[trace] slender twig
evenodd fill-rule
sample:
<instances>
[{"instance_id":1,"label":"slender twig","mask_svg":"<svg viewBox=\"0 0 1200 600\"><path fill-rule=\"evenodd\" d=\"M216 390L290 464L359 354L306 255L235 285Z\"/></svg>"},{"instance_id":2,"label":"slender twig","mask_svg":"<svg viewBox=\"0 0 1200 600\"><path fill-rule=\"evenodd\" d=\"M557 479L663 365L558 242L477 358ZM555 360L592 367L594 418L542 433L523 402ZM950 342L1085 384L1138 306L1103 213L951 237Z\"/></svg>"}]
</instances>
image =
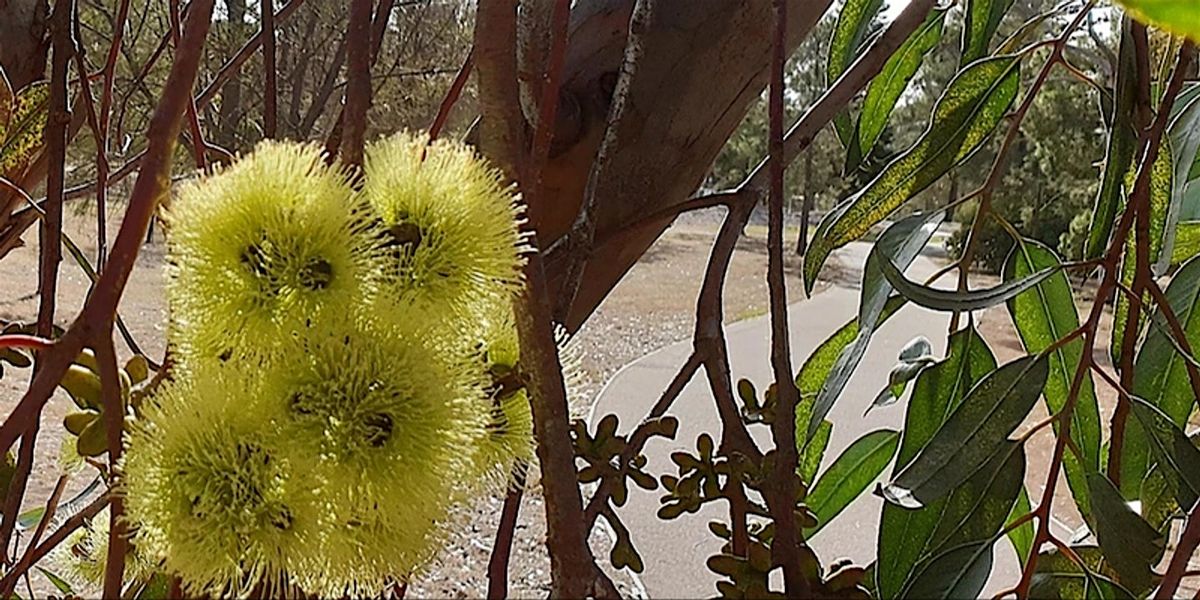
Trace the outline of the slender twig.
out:
<instances>
[{"instance_id":1,"label":"slender twig","mask_svg":"<svg viewBox=\"0 0 1200 600\"><path fill-rule=\"evenodd\" d=\"M490 558L487 572L488 582L487 598L497 600L509 597L508 582L508 569L512 543L524 490L528 465L521 463L513 466L511 485L504 500L496 536Z\"/></svg>"},{"instance_id":2,"label":"slender twig","mask_svg":"<svg viewBox=\"0 0 1200 600\"><path fill-rule=\"evenodd\" d=\"M276 35L273 0L261 0L261 9L262 29L264 36L263 49L264 92L263 127L264 137L269 139L276 138L278 124L277 109L278 96L277 91L276 56Z\"/></svg>"},{"instance_id":3,"label":"slender twig","mask_svg":"<svg viewBox=\"0 0 1200 600\"><path fill-rule=\"evenodd\" d=\"M55 317L59 268L61 261L62 212L68 128L71 118L68 108L67 90L68 80L68 62L73 54L72 23L75 11L74 0L57 0L50 18L52 45L49 112L44 130L44 138L48 160L46 216L41 221L39 241L39 305L36 329L37 335L42 338L52 338ZM40 406L31 420L23 426L16 470L10 481L0 522L0 544L5 564L9 561L8 549L32 468L40 424ZM34 370L41 370L41 355ZM2 447L10 448L11 442Z\"/></svg>"},{"instance_id":4,"label":"slender twig","mask_svg":"<svg viewBox=\"0 0 1200 600\"><path fill-rule=\"evenodd\" d=\"M1187 338L1187 334L1157 281L1152 278L1148 282L1147 289L1167 323L1171 335L1182 350L1190 356L1195 356L1194 350ZM1184 362L1195 397L1200 398L1200 371L1192 361L1186 359Z\"/></svg>"},{"instance_id":5,"label":"slender twig","mask_svg":"<svg viewBox=\"0 0 1200 600\"><path fill-rule=\"evenodd\" d=\"M109 460L110 487L115 487L120 479L117 468L121 461L124 417L125 412L115 353L111 336L112 322L109 321L98 336L94 343L100 370L100 374ZM114 495L111 501L109 520L109 535L103 589L105 598L119 598L124 574L127 545L126 526L123 513L124 501L120 495Z\"/></svg>"},{"instance_id":6,"label":"slender twig","mask_svg":"<svg viewBox=\"0 0 1200 600\"><path fill-rule=\"evenodd\" d=\"M429 127L428 135L431 142L439 137L470 76L473 66L473 52L467 55L439 106L437 114Z\"/></svg>"},{"instance_id":7,"label":"slender twig","mask_svg":"<svg viewBox=\"0 0 1200 600\"><path fill-rule=\"evenodd\" d=\"M116 62L120 52L129 10L130 0L121 0L113 24L113 35L102 70L103 76L99 109L96 115L95 131L97 178L96 192L97 196L97 268L103 268L107 252L107 183L110 166L108 160L110 126ZM150 63L155 62L163 49L169 36L164 36L162 43L148 62L145 69L148 74ZM87 94L90 99L90 90Z\"/></svg>"},{"instance_id":8,"label":"slender twig","mask_svg":"<svg viewBox=\"0 0 1200 600\"><path fill-rule=\"evenodd\" d=\"M195 163L198 170L205 170L207 165L206 154L206 146L199 121L197 105L195 99L189 95L186 113ZM168 3L171 32L173 41L178 50L181 22L179 0L169 0Z\"/></svg>"},{"instance_id":9,"label":"slender twig","mask_svg":"<svg viewBox=\"0 0 1200 600\"><path fill-rule=\"evenodd\" d=\"M1052 50L1033 82L1025 93L1024 100L1010 116L1008 128L994 159L984 183L967 197L978 197L979 205L960 252L958 289L965 292L968 287L968 277L979 237L977 233L983 221L992 212L991 203L994 192L1007 170L1009 153L1019 135L1021 126L1039 92L1055 66L1063 60L1063 52L1073 33L1081 24L1094 5L1096 0L1089 0L1057 37L1051 41ZM960 313L954 312L951 318L950 330L957 330Z\"/></svg>"},{"instance_id":10,"label":"slender twig","mask_svg":"<svg viewBox=\"0 0 1200 600\"><path fill-rule=\"evenodd\" d=\"M35 350L47 350L53 346L52 340L34 335L18 334L5 334L0 336L0 349L7 348L13 348Z\"/></svg>"},{"instance_id":11,"label":"slender twig","mask_svg":"<svg viewBox=\"0 0 1200 600\"><path fill-rule=\"evenodd\" d=\"M63 474L59 478L45 505L42 515L28 544L24 553L17 564L30 564L28 557L35 549L46 529L53 520L60 499L68 479L67 475ZM0 590L0 595L6 598L12 597L13 587L6 587ZM17 580L13 577L8 586L15 586Z\"/></svg>"},{"instance_id":12,"label":"slender twig","mask_svg":"<svg viewBox=\"0 0 1200 600\"><path fill-rule=\"evenodd\" d=\"M343 118L338 121L342 124L344 134L341 141L340 151L342 163L354 169L362 166L367 113L371 103L371 20L373 4L371 0L352 0L346 32L347 40L347 71L348 83L346 88Z\"/></svg>"},{"instance_id":13,"label":"slender twig","mask_svg":"<svg viewBox=\"0 0 1200 600\"><path fill-rule=\"evenodd\" d=\"M796 525L795 506L799 484L797 474L799 459L796 442L795 416L798 399L792 368L783 259L783 213L785 165L783 155L783 125L786 49L787 0L774 0L775 18L768 104L769 123L768 142L769 193L768 198L768 258L767 281L769 292L771 339L770 357L776 390L776 416L770 426L776 451L773 476L764 496L767 501L775 527L770 549L775 563L782 566L785 582L785 593L789 596L807 596L810 592L810 585L802 570L798 550L802 537Z\"/></svg>"},{"instance_id":14,"label":"slender twig","mask_svg":"<svg viewBox=\"0 0 1200 600\"><path fill-rule=\"evenodd\" d=\"M1038 527L1030 554L1022 572L1022 577L1016 588L1017 598L1028 598L1033 575L1037 567L1040 547L1050 539L1049 518L1073 419L1071 417L1086 375L1094 363L1094 349L1099 323L1107 300L1117 287L1119 276L1119 264L1127 237L1132 230L1135 210L1130 209L1122 214L1103 259L1103 275L1085 325L1083 350L1062 411L1062 422L1046 478L1042 500L1035 510L1038 521ZM1179 57L1184 68L1177 68L1165 93L1158 114L1146 136L1146 148L1132 193L1135 198L1149 189L1151 170L1164 136L1174 96L1182 85L1183 73L1190 58L1190 46L1184 46ZM1119 441L1113 440L1110 450L1110 461L1121 452ZM1149 243L1144 237L1141 243Z\"/></svg>"},{"instance_id":15,"label":"slender twig","mask_svg":"<svg viewBox=\"0 0 1200 600\"><path fill-rule=\"evenodd\" d=\"M245 62L249 60L264 42L266 35L261 28L257 33L245 42L235 55L222 65L208 85L195 97L196 108L203 109L218 94L230 78L234 76ZM303 4L305 0L289 0L287 4L282 7L275 13L273 22L277 26L289 17Z\"/></svg>"},{"instance_id":16,"label":"slender twig","mask_svg":"<svg viewBox=\"0 0 1200 600\"><path fill-rule=\"evenodd\" d=\"M1132 389L1134 353L1143 295L1153 277L1150 271L1150 224L1151 214L1150 197L1153 166L1161 151L1162 131L1155 136L1155 127L1165 129L1172 107L1185 81L1194 53L1189 41L1181 47L1173 75L1160 100L1159 111L1151 130L1145 137L1144 148L1137 179L1130 195L1126 211L1134 214L1135 269L1132 288L1120 352L1119 370L1122 386ZM1110 454L1107 473L1114 485L1120 485L1122 458L1126 427L1131 406L1128 400L1118 397L1110 425ZM1124 260L1132 259L1125 255Z\"/></svg>"},{"instance_id":17,"label":"slender twig","mask_svg":"<svg viewBox=\"0 0 1200 600\"><path fill-rule=\"evenodd\" d=\"M40 365L27 391L0 427L0 447L10 447L20 433L37 420L38 415L64 373L87 341L95 338L98 325L114 314L139 252L148 226L160 200L166 193L173 152L198 69L210 23L214 0L192 0L192 10L188 12L184 32L163 90L163 95L150 122L147 151L107 266L80 314Z\"/></svg>"}]
</instances>

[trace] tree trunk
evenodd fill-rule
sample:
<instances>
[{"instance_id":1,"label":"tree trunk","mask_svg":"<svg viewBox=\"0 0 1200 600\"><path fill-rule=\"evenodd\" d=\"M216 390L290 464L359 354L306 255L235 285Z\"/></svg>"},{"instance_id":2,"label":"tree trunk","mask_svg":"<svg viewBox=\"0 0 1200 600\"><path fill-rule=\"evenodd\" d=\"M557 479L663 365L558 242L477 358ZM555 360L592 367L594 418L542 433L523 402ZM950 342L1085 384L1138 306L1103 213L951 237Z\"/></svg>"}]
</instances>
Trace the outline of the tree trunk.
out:
<instances>
[{"instance_id":1,"label":"tree trunk","mask_svg":"<svg viewBox=\"0 0 1200 600\"><path fill-rule=\"evenodd\" d=\"M699 7L693 0L658 0L647 23L637 70L628 83L628 106L613 130L604 161L593 160L605 135L612 92L624 55L626 35L634 0L581 0L572 11L572 25L562 94L573 110L562 111L573 118L558 120L552 156L544 172L545 192L540 205L528 207L543 248L548 248L570 229L582 204L591 169L598 169L595 196L596 243L587 260L581 285L565 321L569 330L577 330L615 284L673 221L669 216L632 230L629 225L648 215L686 200L698 187L720 149L766 86L771 44L763 28L774 16L770 0L710 0ZM793 49L830 6L833 0L789 1L788 46ZM547 265L552 290L559 289L569 261L553 255Z\"/></svg>"},{"instance_id":2,"label":"tree trunk","mask_svg":"<svg viewBox=\"0 0 1200 600\"><path fill-rule=\"evenodd\" d=\"M0 51L0 65L14 90L19 90L34 81L44 78L49 46L47 31L48 4L46 0L0 0Z\"/></svg>"},{"instance_id":3,"label":"tree trunk","mask_svg":"<svg viewBox=\"0 0 1200 600\"><path fill-rule=\"evenodd\" d=\"M234 73L222 90L218 121L217 143L230 151L237 149L237 131L242 116L241 103L241 78L238 73ZM226 0L225 4L228 12L227 29L237 31L243 28L246 11L246 0Z\"/></svg>"}]
</instances>

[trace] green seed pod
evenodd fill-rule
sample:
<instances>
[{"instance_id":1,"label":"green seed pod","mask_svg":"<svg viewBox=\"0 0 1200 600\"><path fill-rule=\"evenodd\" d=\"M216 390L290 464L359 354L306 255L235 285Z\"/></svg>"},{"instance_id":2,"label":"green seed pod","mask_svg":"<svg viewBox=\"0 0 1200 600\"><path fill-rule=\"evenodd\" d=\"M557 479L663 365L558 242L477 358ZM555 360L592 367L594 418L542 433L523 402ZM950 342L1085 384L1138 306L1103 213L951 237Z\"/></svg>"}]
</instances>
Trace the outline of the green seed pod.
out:
<instances>
[{"instance_id":1,"label":"green seed pod","mask_svg":"<svg viewBox=\"0 0 1200 600\"><path fill-rule=\"evenodd\" d=\"M307 591L328 595L378 593L389 577L411 573L425 563L435 550L451 505L459 498L460 480L470 470L470 450L484 433L488 405L474 376L445 351L429 345L420 331L342 326L324 330L314 327L303 340L303 348L263 376L265 413L276 415L282 437L290 441L288 454L320 456L319 474L328 481L325 496L333 523L320 550L329 564L319 577L310 573L302 584Z\"/></svg>"},{"instance_id":2,"label":"green seed pod","mask_svg":"<svg viewBox=\"0 0 1200 600\"><path fill-rule=\"evenodd\" d=\"M369 279L371 239L363 228L359 206L343 174L325 165L319 149L310 145L264 142L253 152L226 169L185 187L168 212L169 228L167 290L172 316L172 340L183 363L190 359L262 357L272 354L289 336L331 313L337 314L362 304L369 295L365 282Z\"/></svg>"},{"instance_id":3,"label":"green seed pod","mask_svg":"<svg viewBox=\"0 0 1200 600\"><path fill-rule=\"evenodd\" d=\"M440 140L428 145L426 138L400 133L367 146L363 194L377 218L379 247L384 253L380 290L381 312L399 315L418 309L436 317L464 316L474 303L509 294L520 281L523 240L518 230L519 216L513 189L504 185L501 174L476 157L471 149L460 143Z\"/></svg>"},{"instance_id":4,"label":"green seed pod","mask_svg":"<svg viewBox=\"0 0 1200 600\"><path fill-rule=\"evenodd\" d=\"M79 364L73 364L67 370L59 384L71 397L79 408L99 410L103 405L101 387L101 382L98 375L90 369Z\"/></svg>"},{"instance_id":5,"label":"green seed pod","mask_svg":"<svg viewBox=\"0 0 1200 600\"><path fill-rule=\"evenodd\" d=\"M126 508L136 542L150 556L164 561L164 568L179 575L189 593L222 596L243 595L256 584L277 591L288 574L309 571L319 559L324 508L318 495L323 483L305 457L284 450L275 429L256 412L254 399L260 397L257 373L215 366L204 370L177 373L177 380L164 384L144 406L144 417L131 425L124 461Z\"/></svg>"}]
</instances>

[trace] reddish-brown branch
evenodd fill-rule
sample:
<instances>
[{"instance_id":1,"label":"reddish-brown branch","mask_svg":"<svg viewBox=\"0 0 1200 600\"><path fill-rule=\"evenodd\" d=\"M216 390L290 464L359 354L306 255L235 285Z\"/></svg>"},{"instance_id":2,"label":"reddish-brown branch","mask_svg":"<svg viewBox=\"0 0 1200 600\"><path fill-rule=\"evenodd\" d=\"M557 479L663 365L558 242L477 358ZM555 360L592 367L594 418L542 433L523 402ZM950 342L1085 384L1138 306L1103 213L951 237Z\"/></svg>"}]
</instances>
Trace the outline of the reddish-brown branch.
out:
<instances>
[{"instance_id":1,"label":"reddish-brown branch","mask_svg":"<svg viewBox=\"0 0 1200 600\"><path fill-rule=\"evenodd\" d=\"M1017 598L1028 598L1033 575L1037 567L1040 547L1050 539L1049 518L1073 419L1071 417L1085 377L1094 362L1094 347L1099 323L1107 300L1119 284L1119 263L1126 240L1132 229L1135 210L1126 210L1119 221L1103 260L1103 276L1094 299L1093 305L1085 324L1083 351L1062 410L1062 421L1047 475L1042 499L1034 512L1039 522L1033 545L1016 590ZM1162 100L1158 114L1147 134L1146 148L1134 186L1132 197L1148 192L1152 167L1162 142L1174 99L1180 89L1191 54L1190 44L1186 44L1181 50L1176 70ZM1110 449L1110 461L1121 452L1120 440L1113 439ZM1140 243L1149 243L1145 237Z\"/></svg>"},{"instance_id":2,"label":"reddish-brown branch","mask_svg":"<svg viewBox=\"0 0 1200 600\"><path fill-rule=\"evenodd\" d=\"M1175 597L1176 592L1193 555L1200 544L1200 502L1192 508L1187 520L1187 524L1183 532L1157 592L1154 600L1165 600Z\"/></svg>"},{"instance_id":3,"label":"reddish-brown branch","mask_svg":"<svg viewBox=\"0 0 1200 600\"><path fill-rule=\"evenodd\" d=\"M1134 350L1140 318L1142 296L1152 279L1149 253L1151 208L1150 201L1152 171L1161 149L1163 132L1159 129L1165 130L1167 118L1162 112L1169 114L1184 83L1193 57L1193 47L1189 41L1181 47L1173 75L1160 101L1159 115L1146 135L1138 175L1127 205L1127 212L1133 212L1135 221L1135 272L1123 336L1119 363L1121 383L1126 389L1132 389ZM1131 405L1128 399L1118 397L1110 427L1110 450L1107 471L1109 479L1116 485L1120 485L1123 446Z\"/></svg>"},{"instance_id":4,"label":"reddish-brown branch","mask_svg":"<svg viewBox=\"0 0 1200 600\"><path fill-rule=\"evenodd\" d=\"M110 167L108 160L109 142L109 126L111 121L112 103L116 64L123 41L124 31L128 16L130 0L121 0L113 25L113 35L102 70L103 76L99 108L94 125L97 168L97 268L102 269L106 258L107 248L107 183ZM156 61L166 43L167 36L164 36L163 43L147 63L145 70L148 74L150 64ZM86 82L83 86L90 105L90 90Z\"/></svg>"},{"instance_id":5,"label":"reddish-brown branch","mask_svg":"<svg viewBox=\"0 0 1200 600\"><path fill-rule=\"evenodd\" d=\"M35 549L37 545L56 512L58 503L68 478L65 474L60 476L52 492L47 501L42 515L29 542L25 552L17 564L31 564L28 559L29 554ZM0 589L0 596L7 598L13 597L12 593L17 581L14 577L6 588Z\"/></svg>"},{"instance_id":6,"label":"reddish-brown branch","mask_svg":"<svg viewBox=\"0 0 1200 600\"><path fill-rule=\"evenodd\" d=\"M39 306L36 330L40 338L52 338L56 309L58 276L61 261L62 213L68 126L71 120L67 100L68 64L73 51L72 25L75 9L74 0L59 0L54 6L49 25L52 41L49 112L44 131L44 141L48 158L46 213L41 221L39 241ZM15 473L10 481L0 522L0 545L5 563L9 560L8 549L32 468L40 424L40 406L29 423L24 424ZM40 357L34 372L41 370ZM0 447L6 449L12 445L12 441Z\"/></svg>"},{"instance_id":7,"label":"reddish-brown branch","mask_svg":"<svg viewBox=\"0 0 1200 600\"><path fill-rule=\"evenodd\" d=\"M431 142L439 137L468 80L473 67L473 54L469 52L441 103L437 114L429 127L428 135Z\"/></svg>"},{"instance_id":8,"label":"reddish-brown branch","mask_svg":"<svg viewBox=\"0 0 1200 600\"><path fill-rule=\"evenodd\" d=\"M195 100L189 94L186 112L194 158L197 169L202 170L206 169L207 162L206 155L206 145L199 121L197 106ZM168 0L169 14L172 38L178 50L181 23L179 0Z\"/></svg>"},{"instance_id":9,"label":"reddish-brown branch","mask_svg":"<svg viewBox=\"0 0 1200 600\"><path fill-rule=\"evenodd\" d=\"M367 114L371 103L371 21L373 4L371 0L352 0L346 32L347 40L347 82L342 116L338 122L343 131L340 147L341 161L349 167L354 168L362 166Z\"/></svg>"},{"instance_id":10,"label":"reddish-brown branch","mask_svg":"<svg viewBox=\"0 0 1200 600\"><path fill-rule=\"evenodd\" d=\"M163 89L163 95L150 122L147 150L108 264L78 317L40 365L27 392L0 427L0 447L10 447L21 432L37 421L38 414L66 370L87 341L95 338L98 325L111 319L130 275L150 221L160 200L167 192L172 157L201 58L204 43L208 33L214 0L193 0L182 38Z\"/></svg>"},{"instance_id":11,"label":"reddish-brown branch","mask_svg":"<svg viewBox=\"0 0 1200 600\"><path fill-rule=\"evenodd\" d=\"M273 0L261 0L262 31L264 35L263 49L264 75L264 136L269 139L275 138L277 131L277 104L278 100L277 87L276 58L276 33L275 26Z\"/></svg>"},{"instance_id":12,"label":"reddish-brown branch","mask_svg":"<svg viewBox=\"0 0 1200 600\"><path fill-rule=\"evenodd\" d=\"M237 73L243 64L253 56L263 43L265 39L265 32L261 29L247 41L218 71L211 82L196 96L195 101L197 108L202 109L214 98L233 75ZM303 4L305 0L291 0L274 14L274 23L278 25L287 19Z\"/></svg>"},{"instance_id":13,"label":"reddish-brown branch","mask_svg":"<svg viewBox=\"0 0 1200 600\"><path fill-rule=\"evenodd\" d=\"M52 340L34 335L18 334L6 334L0 336L0 349L5 348L11 348L35 350L47 350L53 346Z\"/></svg>"},{"instance_id":14,"label":"reddish-brown branch","mask_svg":"<svg viewBox=\"0 0 1200 600\"><path fill-rule=\"evenodd\" d=\"M124 417L125 413L116 357L111 335L112 321L102 327L94 343L100 374L109 460L110 487L116 487L119 479L117 468L121 461ZM119 598L124 575L127 546L126 526L123 516L124 498L115 494L111 501L109 520L109 533L103 589L105 598Z\"/></svg>"},{"instance_id":15,"label":"reddish-brown branch","mask_svg":"<svg viewBox=\"0 0 1200 600\"><path fill-rule=\"evenodd\" d=\"M774 562L783 568L786 596L806 596L809 592L809 583L803 573L798 552L801 537L796 525L795 514L798 486L797 476L798 456L795 434L795 414L798 396L790 363L791 357L783 260L783 209L785 164L783 154L784 73L786 60L787 0L774 0L776 14L770 73L768 147L769 151L768 240L768 280L770 302L771 346L770 359L776 387L776 416L771 426L775 449L774 474L764 494L770 509L775 528L771 549Z\"/></svg>"},{"instance_id":16,"label":"reddish-brown branch","mask_svg":"<svg viewBox=\"0 0 1200 600\"><path fill-rule=\"evenodd\" d=\"M488 578L487 598L497 600L508 598L508 570L512 544L523 494L528 466L524 464L516 464L512 472L512 483L504 501L496 536L490 557L487 574Z\"/></svg>"}]
</instances>

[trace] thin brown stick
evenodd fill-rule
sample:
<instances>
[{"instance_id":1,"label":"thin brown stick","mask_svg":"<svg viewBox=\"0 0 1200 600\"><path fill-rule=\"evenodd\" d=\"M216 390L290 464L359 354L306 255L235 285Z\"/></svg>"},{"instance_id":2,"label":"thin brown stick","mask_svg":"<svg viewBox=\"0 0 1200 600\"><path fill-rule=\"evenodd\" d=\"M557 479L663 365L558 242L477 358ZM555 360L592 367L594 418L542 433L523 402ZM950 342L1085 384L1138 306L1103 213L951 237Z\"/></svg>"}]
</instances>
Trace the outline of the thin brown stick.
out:
<instances>
[{"instance_id":1,"label":"thin brown stick","mask_svg":"<svg viewBox=\"0 0 1200 600\"><path fill-rule=\"evenodd\" d=\"M1153 127L1145 136L1144 149L1137 180L1129 198L1127 212L1134 212L1135 272L1120 354L1119 371L1122 386L1132 390L1134 352L1143 294L1152 279L1149 251L1150 237L1150 214L1151 172L1161 150L1161 131L1156 139ZM1107 473L1113 484L1119 486L1121 479L1122 453L1131 405L1128 399L1118 397L1110 425L1110 449ZM1159 111L1165 111L1169 114L1184 83L1194 54L1192 45L1189 41L1181 47L1173 75L1160 101ZM1161 116L1154 121L1154 128L1167 119ZM1126 255L1123 260L1131 260Z\"/></svg>"},{"instance_id":2,"label":"thin brown stick","mask_svg":"<svg viewBox=\"0 0 1200 600\"><path fill-rule=\"evenodd\" d=\"M195 99L189 95L186 110L187 121L190 133L194 158L197 169L202 170L206 169L207 162L206 155L206 148L198 116L198 111ZM168 2L171 31L173 40L178 50L181 22L179 0L169 0Z\"/></svg>"},{"instance_id":3,"label":"thin brown stick","mask_svg":"<svg viewBox=\"0 0 1200 600\"><path fill-rule=\"evenodd\" d=\"M276 137L278 120L277 111L278 94L277 89L276 56L276 35L273 0L261 0L261 7L262 29L264 36L263 46L264 80L264 117L263 129L265 138L272 139Z\"/></svg>"},{"instance_id":4,"label":"thin brown stick","mask_svg":"<svg viewBox=\"0 0 1200 600\"><path fill-rule=\"evenodd\" d=\"M768 278L771 336L770 359L776 387L776 416L771 426L775 449L774 474L764 496L769 506L775 528L771 549L774 562L782 566L785 582L785 594L792 596L807 596L810 592L810 585L802 570L798 553L801 535L796 526L795 507L799 483L796 475L799 461L796 443L795 415L798 395L790 362L791 356L787 309L787 297L783 266L783 208L785 164L783 154L784 74L786 59L787 0L774 0L775 20L768 104L769 123L768 148L769 191L768 198Z\"/></svg>"},{"instance_id":5,"label":"thin brown stick","mask_svg":"<svg viewBox=\"0 0 1200 600\"><path fill-rule=\"evenodd\" d=\"M466 57L439 106L438 112L428 129L428 135L431 142L439 137L470 76L474 63L472 50Z\"/></svg>"},{"instance_id":6,"label":"thin brown stick","mask_svg":"<svg viewBox=\"0 0 1200 600\"><path fill-rule=\"evenodd\" d=\"M94 344L100 369L100 374L109 460L110 487L115 487L119 480L118 466L121 462L124 415L125 411L111 331L112 325L111 320L101 331ZM109 535L103 586L104 598L119 598L124 575L127 546L126 525L123 516L124 501L120 495L114 495L111 501L109 520Z\"/></svg>"},{"instance_id":7,"label":"thin brown stick","mask_svg":"<svg viewBox=\"0 0 1200 600\"><path fill-rule=\"evenodd\" d=\"M1126 210L1119 221L1103 260L1103 275L1085 326L1083 352L1076 370L1062 412L1062 422L1046 479L1042 500L1034 511L1039 522L1033 545L1015 592L1018 598L1028 598L1033 575L1036 570L1039 556L1038 550L1050 537L1049 527L1050 513L1072 424L1072 414L1086 374L1094 363L1094 346L1100 319L1104 311L1104 305L1119 283L1119 263L1126 240L1133 226L1135 210ZM1180 61L1185 68L1177 69L1163 97L1159 112L1146 136L1147 144L1133 190L1132 197L1149 191L1151 170L1164 136L1174 97L1182 86L1183 74L1191 54L1188 44L1180 52ZM1114 440L1110 449L1110 458L1120 452L1119 442Z\"/></svg>"},{"instance_id":8,"label":"thin brown stick","mask_svg":"<svg viewBox=\"0 0 1200 600\"><path fill-rule=\"evenodd\" d=\"M346 33L347 39L347 83L342 117L339 121L344 131L340 146L341 161L350 168L357 168L362 166L367 114L371 103L371 21L373 4L371 0L352 0Z\"/></svg>"},{"instance_id":9,"label":"thin brown stick","mask_svg":"<svg viewBox=\"0 0 1200 600\"><path fill-rule=\"evenodd\" d=\"M113 26L113 37L108 50L102 70L103 75L99 109L96 115L95 130L97 177L96 193L97 211L97 269L103 269L107 251L107 184L110 167L108 160L109 140L116 63L124 37L124 31L128 16L130 0L121 0ZM145 69L148 73L150 63L156 61L161 51L156 51ZM160 47L165 49L166 35ZM90 90L86 92L90 105ZM89 87L85 82L84 89Z\"/></svg>"},{"instance_id":10,"label":"thin brown stick","mask_svg":"<svg viewBox=\"0 0 1200 600\"><path fill-rule=\"evenodd\" d=\"M512 482L504 500L500 519L487 570L488 583L487 598L497 600L509 597L508 582L508 570L512 544L524 490L528 465L522 464L513 465Z\"/></svg>"},{"instance_id":11,"label":"thin brown stick","mask_svg":"<svg viewBox=\"0 0 1200 600\"><path fill-rule=\"evenodd\" d=\"M1169 331L1174 340L1184 352L1193 357L1195 356L1194 350L1188 340L1187 335L1177 315L1166 298L1162 289L1152 277L1148 282L1147 289L1167 323ZM1184 362L1195 397L1200 399L1200 371L1192 361L1186 359Z\"/></svg>"},{"instance_id":12,"label":"thin brown stick","mask_svg":"<svg viewBox=\"0 0 1200 600\"><path fill-rule=\"evenodd\" d=\"M60 476L50 496L47 501L42 515L23 555L17 564L26 564L28 556L36 547L49 524L52 520L57 509L57 505L65 487L68 478L65 474ZM0 595L6 598L12 597L13 588L9 587L0 590ZM10 585L15 587L17 578L13 578Z\"/></svg>"},{"instance_id":13,"label":"thin brown stick","mask_svg":"<svg viewBox=\"0 0 1200 600\"><path fill-rule=\"evenodd\" d=\"M264 42L267 34L261 29L247 41L218 71L212 80L195 98L195 103L198 109L203 109L219 92L231 77L236 74L243 64L250 59ZM278 25L287 19L303 4L305 0L289 0L287 4L280 8L274 15L274 24Z\"/></svg>"},{"instance_id":14,"label":"thin brown stick","mask_svg":"<svg viewBox=\"0 0 1200 600\"><path fill-rule=\"evenodd\" d=\"M192 9L188 13L184 33L163 89L163 95L150 122L147 151L108 264L83 309L66 333L46 355L28 390L0 427L0 447L10 447L20 433L36 421L41 409L86 341L94 339L98 324L111 319L133 268L148 226L159 201L166 193L172 157L201 58L203 46L208 33L214 0L192 0Z\"/></svg>"},{"instance_id":15,"label":"thin brown stick","mask_svg":"<svg viewBox=\"0 0 1200 600\"><path fill-rule=\"evenodd\" d=\"M52 44L49 113L44 130L44 137L48 161L46 216L41 221L39 241L39 306L36 330L38 337L52 338L55 317L59 268L61 261L62 212L67 140L67 129L71 119L67 101L68 63L73 52L72 25L75 9L73 0L57 0L50 18ZM32 468L40 424L40 407L31 422L25 425L18 454L18 462L5 499L3 515L0 519L0 545L5 563L9 562L8 549ZM40 360L34 371L41 369ZM11 447L10 442L1 448Z\"/></svg>"}]
</instances>

